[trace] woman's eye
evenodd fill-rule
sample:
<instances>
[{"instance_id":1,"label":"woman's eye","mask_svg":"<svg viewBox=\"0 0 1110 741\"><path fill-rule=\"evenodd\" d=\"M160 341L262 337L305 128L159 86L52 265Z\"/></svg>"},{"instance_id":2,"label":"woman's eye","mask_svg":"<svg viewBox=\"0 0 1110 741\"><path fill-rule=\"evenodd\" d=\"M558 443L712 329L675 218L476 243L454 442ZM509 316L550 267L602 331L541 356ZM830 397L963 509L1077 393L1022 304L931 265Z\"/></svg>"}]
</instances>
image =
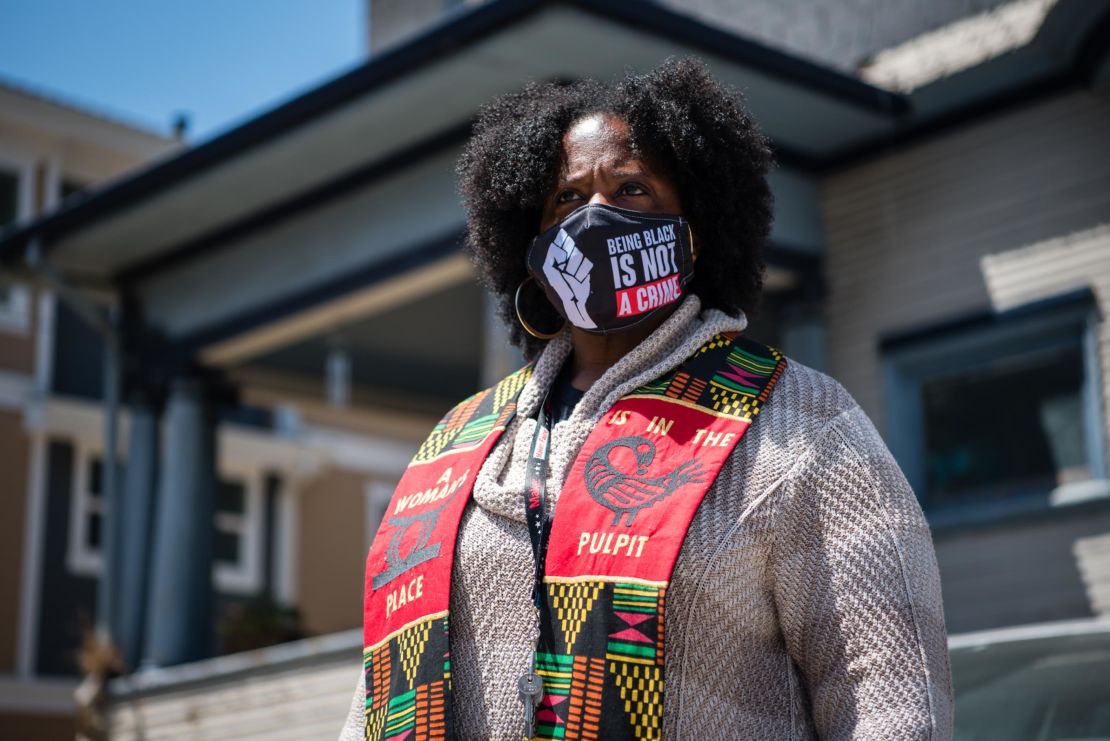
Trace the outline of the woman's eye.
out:
<instances>
[{"instance_id":1,"label":"woman's eye","mask_svg":"<svg viewBox=\"0 0 1110 741\"><path fill-rule=\"evenodd\" d=\"M620 192L621 195L633 196L646 195L646 189L637 183L627 183L622 186Z\"/></svg>"},{"instance_id":2,"label":"woman's eye","mask_svg":"<svg viewBox=\"0 0 1110 741\"><path fill-rule=\"evenodd\" d=\"M568 203L574 200L579 196L573 190L565 190L560 192L556 195L555 202L558 204Z\"/></svg>"}]
</instances>

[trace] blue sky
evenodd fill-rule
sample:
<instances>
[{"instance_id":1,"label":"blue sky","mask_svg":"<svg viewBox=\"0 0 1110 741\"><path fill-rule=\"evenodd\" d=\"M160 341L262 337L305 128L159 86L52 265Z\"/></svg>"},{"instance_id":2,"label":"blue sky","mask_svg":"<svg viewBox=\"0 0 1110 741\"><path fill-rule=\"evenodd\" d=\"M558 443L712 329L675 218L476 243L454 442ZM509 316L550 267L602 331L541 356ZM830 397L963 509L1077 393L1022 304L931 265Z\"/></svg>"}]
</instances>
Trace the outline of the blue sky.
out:
<instances>
[{"instance_id":1,"label":"blue sky","mask_svg":"<svg viewBox=\"0 0 1110 741\"><path fill-rule=\"evenodd\" d=\"M0 0L0 79L167 134L175 112L188 112L191 122L188 140L199 142L361 62L366 48L366 0L95 0Z\"/></svg>"}]
</instances>

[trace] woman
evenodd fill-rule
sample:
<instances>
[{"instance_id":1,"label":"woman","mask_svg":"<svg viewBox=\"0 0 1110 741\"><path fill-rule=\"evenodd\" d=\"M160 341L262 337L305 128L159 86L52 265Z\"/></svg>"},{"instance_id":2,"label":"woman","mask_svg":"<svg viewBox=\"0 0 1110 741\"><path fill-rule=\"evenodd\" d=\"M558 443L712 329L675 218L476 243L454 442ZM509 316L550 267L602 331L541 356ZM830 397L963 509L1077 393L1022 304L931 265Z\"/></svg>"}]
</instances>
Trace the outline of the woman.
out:
<instances>
[{"instance_id":1,"label":"woman","mask_svg":"<svg viewBox=\"0 0 1110 741\"><path fill-rule=\"evenodd\" d=\"M536 85L485 108L459 166L470 251L516 341L536 363L457 407L437 426L401 481L367 561L365 669L343 737L576 738L949 738L952 696L937 570L926 523L906 481L864 413L837 382L741 335L760 294L763 250L771 220L768 149L736 93L715 82L698 62L681 60L614 84Z\"/></svg>"}]
</instances>

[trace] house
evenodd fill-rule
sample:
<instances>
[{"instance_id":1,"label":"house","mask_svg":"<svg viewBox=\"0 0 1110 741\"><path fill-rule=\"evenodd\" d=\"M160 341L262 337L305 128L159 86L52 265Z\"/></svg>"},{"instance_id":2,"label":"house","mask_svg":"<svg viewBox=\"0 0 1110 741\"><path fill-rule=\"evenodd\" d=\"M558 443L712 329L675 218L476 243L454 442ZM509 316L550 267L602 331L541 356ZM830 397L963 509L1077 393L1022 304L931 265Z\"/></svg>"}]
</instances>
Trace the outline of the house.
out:
<instances>
[{"instance_id":1,"label":"house","mask_svg":"<svg viewBox=\"0 0 1110 741\"><path fill-rule=\"evenodd\" d=\"M4 565L0 574L0 735L12 738L36 738L72 727L73 663L60 674L38 670L38 643L33 636L43 621L30 592L42 573L43 511L35 507L43 481L48 432L46 412L58 369L55 333L58 303L52 290L18 279L0 281L0 495L4 501L0 540ZM21 225L82 197L84 193L180 149L179 141L90 111L12 83L0 82L0 229Z\"/></svg>"},{"instance_id":2,"label":"house","mask_svg":"<svg viewBox=\"0 0 1110 741\"><path fill-rule=\"evenodd\" d=\"M939 2L895 25L864 21L865 4L826 1L812 17L784 3L759 3L763 16L729 4L508 0L452 6L377 1L370 6L374 52L366 64L231 131L0 236L0 261L17 277L66 292L55 320L56 373L36 414L40 451L27 501L43 548L20 599L34 626L32 674L63 674L78 637L73 616L100 590L100 622L112 626L135 673L114 683L117 736L194 733L205 738L282 731L297 737L332 734L346 708L358 664L362 558L392 487L421 437L444 409L516 363L458 248L462 219L453 190L452 167L478 105L531 79L609 77L630 66L646 70L670 55L700 55L717 76L742 88L777 152L776 213L764 309L750 333L842 381L880 428L918 494L934 531L949 630L955 634L1064 620L1098 621L1110 612L1110 485L1106 469L1110 332L1103 318L1110 284L1110 3L1077 1ZM307 640L204 659L214 651L239 647L252 609L268 610L254 641L306 632ZM127 520L113 529L98 518L112 489ZM124 467L104 465L113 440Z\"/></svg>"}]
</instances>

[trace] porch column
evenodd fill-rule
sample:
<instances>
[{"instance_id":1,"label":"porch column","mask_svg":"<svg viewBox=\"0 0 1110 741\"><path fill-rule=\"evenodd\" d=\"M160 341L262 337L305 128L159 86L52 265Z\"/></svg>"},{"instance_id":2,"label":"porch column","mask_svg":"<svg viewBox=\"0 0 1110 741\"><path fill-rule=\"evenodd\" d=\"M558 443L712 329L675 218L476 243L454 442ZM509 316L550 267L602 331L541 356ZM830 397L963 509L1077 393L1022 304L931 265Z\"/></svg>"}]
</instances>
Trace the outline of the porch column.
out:
<instances>
[{"instance_id":1,"label":"porch column","mask_svg":"<svg viewBox=\"0 0 1110 741\"><path fill-rule=\"evenodd\" d=\"M144 624L150 575L151 550L157 480L159 425L157 404L153 392L139 392L131 400L129 445L121 499L120 524L121 531L120 545L119 584L117 588L118 623L112 628L128 670L136 669L142 657Z\"/></svg>"},{"instance_id":2,"label":"porch column","mask_svg":"<svg viewBox=\"0 0 1110 741\"><path fill-rule=\"evenodd\" d=\"M150 589L147 631L144 662L156 666L166 666L207 658L211 653L213 626L212 565L213 561L213 525L216 482L215 420L211 401L201 380L196 378L179 378L172 383L166 409L165 438L163 442L154 542L152 583Z\"/></svg>"}]
</instances>

